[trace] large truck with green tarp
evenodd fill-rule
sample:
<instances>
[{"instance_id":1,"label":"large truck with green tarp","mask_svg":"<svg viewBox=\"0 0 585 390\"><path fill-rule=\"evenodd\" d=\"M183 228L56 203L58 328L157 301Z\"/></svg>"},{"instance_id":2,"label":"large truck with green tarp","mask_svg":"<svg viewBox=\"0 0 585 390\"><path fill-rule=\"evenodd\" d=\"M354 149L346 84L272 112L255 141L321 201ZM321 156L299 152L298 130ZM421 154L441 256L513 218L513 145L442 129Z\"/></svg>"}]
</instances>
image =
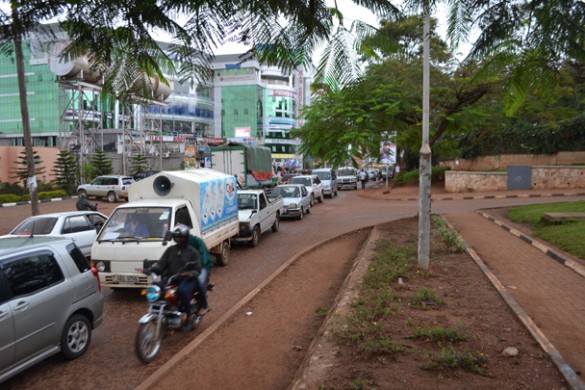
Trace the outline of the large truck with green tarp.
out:
<instances>
[{"instance_id":1,"label":"large truck with green tarp","mask_svg":"<svg viewBox=\"0 0 585 390\"><path fill-rule=\"evenodd\" d=\"M230 143L222 146L211 147L211 168L218 171L235 176L240 187L244 189L261 188L268 188L273 187L276 183L276 177L273 171L271 150L265 146L250 145Z\"/></svg>"}]
</instances>

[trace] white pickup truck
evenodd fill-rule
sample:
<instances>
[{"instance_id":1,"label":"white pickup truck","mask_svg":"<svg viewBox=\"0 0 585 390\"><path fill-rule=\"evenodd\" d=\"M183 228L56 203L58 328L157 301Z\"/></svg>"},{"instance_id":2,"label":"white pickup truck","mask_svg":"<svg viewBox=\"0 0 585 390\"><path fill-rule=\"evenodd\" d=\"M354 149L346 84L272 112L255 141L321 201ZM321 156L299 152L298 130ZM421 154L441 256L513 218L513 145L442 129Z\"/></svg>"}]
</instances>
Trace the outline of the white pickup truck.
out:
<instances>
[{"instance_id":1,"label":"white pickup truck","mask_svg":"<svg viewBox=\"0 0 585 390\"><path fill-rule=\"evenodd\" d=\"M281 197L269 198L266 194L264 190L237 190L238 204L238 214L240 226L239 234L235 239L239 241L247 241L253 247L257 246L261 235L270 229L274 232L278 232L280 219L284 205Z\"/></svg>"}]
</instances>

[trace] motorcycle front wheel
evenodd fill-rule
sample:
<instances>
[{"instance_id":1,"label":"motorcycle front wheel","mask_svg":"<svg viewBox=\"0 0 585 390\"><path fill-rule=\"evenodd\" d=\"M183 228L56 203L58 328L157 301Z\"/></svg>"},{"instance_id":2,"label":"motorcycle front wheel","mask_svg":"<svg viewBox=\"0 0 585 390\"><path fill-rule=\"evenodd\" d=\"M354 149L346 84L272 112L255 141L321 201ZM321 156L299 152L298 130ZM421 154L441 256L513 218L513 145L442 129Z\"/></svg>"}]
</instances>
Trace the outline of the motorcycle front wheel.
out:
<instances>
[{"instance_id":1,"label":"motorcycle front wheel","mask_svg":"<svg viewBox=\"0 0 585 390\"><path fill-rule=\"evenodd\" d=\"M159 353L161 349L164 330L161 330L157 337L157 324L154 320L150 322L146 323L139 326L135 339L135 349L139 358L143 363L147 364L153 361Z\"/></svg>"}]
</instances>

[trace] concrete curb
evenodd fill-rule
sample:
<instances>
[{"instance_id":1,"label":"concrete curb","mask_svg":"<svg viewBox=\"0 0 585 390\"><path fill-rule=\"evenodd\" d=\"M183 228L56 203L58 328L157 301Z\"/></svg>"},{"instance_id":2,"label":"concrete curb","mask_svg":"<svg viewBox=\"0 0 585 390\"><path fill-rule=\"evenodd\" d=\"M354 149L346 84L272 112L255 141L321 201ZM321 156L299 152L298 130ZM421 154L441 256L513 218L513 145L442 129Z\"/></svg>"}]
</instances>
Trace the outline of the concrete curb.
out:
<instances>
[{"instance_id":1,"label":"concrete curb","mask_svg":"<svg viewBox=\"0 0 585 390\"><path fill-rule=\"evenodd\" d=\"M515 194L489 195L464 196L442 195L431 195L431 201L447 201L470 200L500 199L538 198L559 197L568 197L585 196L585 192L577 192L555 193L538 193L534 194L527 193ZM418 201L418 196L409 196L405 197L390 197L380 200L391 201ZM369 196L365 195L363 196L367 198Z\"/></svg>"},{"instance_id":2,"label":"concrete curb","mask_svg":"<svg viewBox=\"0 0 585 390\"><path fill-rule=\"evenodd\" d=\"M498 220L491 215L483 211L479 210L475 212L493 222L500 227L534 247L538 249L556 261L572 270L585 278L585 266L579 263L567 256L560 253L554 249L528 235L514 228L507 225L502 221Z\"/></svg>"},{"instance_id":3,"label":"concrete curb","mask_svg":"<svg viewBox=\"0 0 585 390\"><path fill-rule=\"evenodd\" d=\"M330 353L323 353L323 345L330 343L326 338L334 317L339 317L349 310L351 304L358 295L359 291L357 288L363 279L368 269L370 263L370 259L374 252L376 242L380 236L379 230L374 225L357 255L351 268L346 277L325 320L317 332L308 348L307 353L292 381L289 390L302 390L318 388L321 384L319 381L323 376L332 364Z\"/></svg>"},{"instance_id":4,"label":"concrete curb","mask_svg":"<svg viewBox=\"0 0 585 390\"><path fill-rule=\"evenodd\" d=\"M510 294L486 265L481 258L465 241L449 221L443 215L442 217L451 230L458 233L459 237L464 243L467 251L474 261L507 303L534 338L557 366L559 370L572 389L577 390L585 390L585 382L582 381L574 370L564 359L559 352L524 310Z\"/></svg>"},{"instance_id":5,"label":"concrete curb","mask_svg":"<svg viewBox=\"0 0 585 390\"><path fill-rule=\"evenodd\" d=\"M148 378L135 388L137 390L145 390L154 388L160 381L182 362L188 359L189 355L200 345L204 342L216 331L227 323L240 309L246 305L281 273L285 270L298 259L319 247L337 239L337 236L315 244L292 257L283 264L269 276L260 284L241 299L218 319L168 361L154 372Z\"/></svg>"}]
</instances>

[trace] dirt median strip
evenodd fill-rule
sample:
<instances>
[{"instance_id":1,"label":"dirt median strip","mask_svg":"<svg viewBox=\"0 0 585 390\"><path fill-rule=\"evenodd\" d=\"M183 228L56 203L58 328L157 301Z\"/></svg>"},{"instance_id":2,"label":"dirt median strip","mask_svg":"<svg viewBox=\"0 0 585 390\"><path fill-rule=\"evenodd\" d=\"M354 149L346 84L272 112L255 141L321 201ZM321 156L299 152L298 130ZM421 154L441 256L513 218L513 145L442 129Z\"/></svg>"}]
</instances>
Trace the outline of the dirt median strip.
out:
<instances>
[{"instance_id":1,"label":"dirt median strip","mask_svg":"<svg viewBox=\"0 0 585 390\"><path fill-rule=\"evenodd\" d=\"M242 327L233 327L232 322L237 320L236 314L244 312L246 307L254 304L254 298L262 299L262 293L269 290L273 281L280 276L300 259L310 256L311 253L318 252L321 248L336 244L340 237L336 237L314 245L299 253L291 258L267 278L257 287L251 291L202 333L193 340L183 349L140 384L136 389L150 389L161 384L174 381L177 375L171 378L171 373L177 370L181 371L184 362L193 359L193 354L198 352L205 342L211 339L225 327L229 326L235 330L232 332L238 332ZM205 380L201 377L197 378L193 378L194 383L201 385ZM205 361L213 366L212 357L205 355ZM233 373L233 359L227 367ZM275 306L276 311L281 309L280 305ZM216 364L217 368L221 368L222 364ZM302 286L298 285L299 290L303 290ZM187 384L184 380L181 385ZM262 337L268 337L264 333ZM361 229L364 233L367 230ZM323 271L328 271L325 267ZM203 372L210 370L201 370Z\"/></svg>"}]
</instances>

